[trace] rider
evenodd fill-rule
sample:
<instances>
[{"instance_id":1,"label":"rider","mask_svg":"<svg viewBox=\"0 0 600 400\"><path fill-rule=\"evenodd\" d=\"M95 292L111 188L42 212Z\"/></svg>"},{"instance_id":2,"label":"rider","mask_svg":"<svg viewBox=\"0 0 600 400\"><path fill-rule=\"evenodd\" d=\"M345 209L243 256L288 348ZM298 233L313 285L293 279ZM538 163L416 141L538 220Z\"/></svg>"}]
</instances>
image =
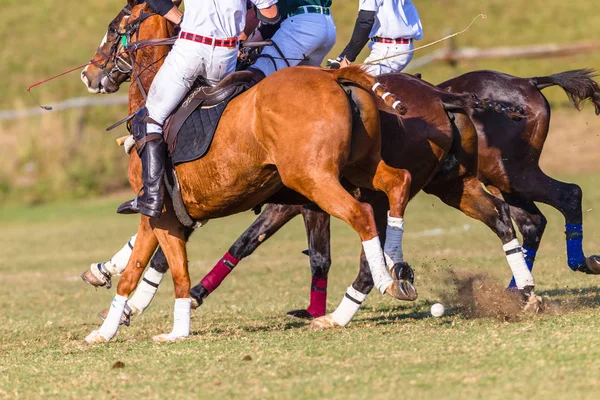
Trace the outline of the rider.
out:
<instances>
[{"instance_id":1,"label":"rider","mask_svg":"<svg viewBox=\"0 0 600 400\"><path fill-rule=\"evenodd\" d=\"M290 66L302 65L319 66L325 57L334 46L336 39L336 28L330 10L332 0L279 0L278 6L283 19L280 26L271 39L277 46L268 46L263 49L261 56L251 68L260 71L266 76L280 69ZM250 40L255 41L263 40L260 28Z\"/></svg>"},{"instance_id":2,"label":"rider","mask_svg":"<svg viewBox=\"0 0 600 400\"><path fill-rule=\"evenodd\" d=\"M359 0L359 12L351 39L346 47L335 60L328 60L328 66L334 68L347 66L356 59L366 43L370 40L369 46L371 53L365 61L367 72L373 75L377 75L402 71L412 59L413 52L406 54L390 57L396 54L415 49L412 41L421 39L423 35L423 30L417 10L411 0Z\"/></svg>"},{"instance_id":3,"label":"rider","mask_svg":"<svg viewBox=\"0 0 600 400\"><path fill-rule=\"evenodd\" d=\"M146 106L137 112L132 122L131 128L142 163L143 194L120 206L118 212L123 213L141 213L150 217L160 217L163 206L163 193L162 182L166 153L166 144L163 138L163 124L188 92L198 77L202 76L208 84L214 85L231 73L235 71L238 48L238 37L244 28L247 6L246 0L186 0L185 19L179 9L169 0L147 0L148 5L156 12L176 24L181 25L181 31L178 38L153 81L149 91ZM276 4L278 0L250 0L258 8L257 17L268 23L276 23L279 19L279 14Z\"/></svg>"},{"instance_id":4,"label":"rider","mask_svg":"<svg viewBox=\"0 0 600 400\"><path fill-rule=\"evenodd\" d=\"M277 7L284 20L272 39L278 46L280 51L287 58L287 63L276 49L269 47L264 49L262 53L268 57L262 57L251 67L267 76L279 69L300 64L316 66L320 65L335 43L336 35L336 29L330 11L331 0L278 0ZM110 286L111 276L120 275L126 267L137 236L133 236L125 246L108 261L94 264L82 274L82 279L93 286ZM147 306L152 299L158 286L162 280L164 274L149 267L141 283L134 295L128 303L129 313L139 313ZM262 34L271 36L274 19L266 21L260 14L266 14L265 9L255 15L263 22L271 25L264 25L251 37L250 41L259 41L263 39ZM257 24L250 21L254 14L251 10L248 14L248 25L244 32L240 32L241 38L246 38ZM186 25L189 18L191 0L188 0L188 6L183 24L182 31L189 29ZM148 2L153 9L158 10L151 4L158 0ZM138 203L142 202L143 195L138 199ZM255 1L259 8L261 3ZM164 113L165 118L169 113Z\"/></svg>"}]
</instances>

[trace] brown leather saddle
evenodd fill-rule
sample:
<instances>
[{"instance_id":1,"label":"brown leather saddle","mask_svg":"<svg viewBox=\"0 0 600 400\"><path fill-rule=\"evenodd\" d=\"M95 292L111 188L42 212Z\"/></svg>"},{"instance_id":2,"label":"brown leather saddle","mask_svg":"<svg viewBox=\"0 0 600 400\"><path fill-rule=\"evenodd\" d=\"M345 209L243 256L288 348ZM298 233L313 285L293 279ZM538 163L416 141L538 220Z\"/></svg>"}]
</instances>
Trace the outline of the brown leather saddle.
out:
<instances>
[{"instance_id":1,"label":"brown leather saddle","mask_svg":"<svg viewBox=\"0 0 600 400\"><path fill-rule=\"evenodd\" d=\"M208 87L200 85L194 86L190 92L175 111L166 121L164 127L164 138L168 145L169 153L173 153L177 140L178 135L182 127L190 116L196 109L201 108L213 107L230 99L250 87L253 76L252 71L239 71L231 74L224 79L217 85L213 87Z\"/></svg>"}]
</instances>

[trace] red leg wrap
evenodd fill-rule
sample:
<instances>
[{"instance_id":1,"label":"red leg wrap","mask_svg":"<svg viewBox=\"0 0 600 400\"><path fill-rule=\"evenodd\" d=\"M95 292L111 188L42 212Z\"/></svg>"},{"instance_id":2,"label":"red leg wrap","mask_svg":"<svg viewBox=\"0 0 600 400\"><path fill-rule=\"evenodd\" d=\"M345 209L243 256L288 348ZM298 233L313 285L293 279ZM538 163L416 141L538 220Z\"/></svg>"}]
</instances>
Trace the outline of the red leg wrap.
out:
<instances>
[{"instance_id":1,"label":"red leg wrap","mask_svg":"<svg viewBox=\"0 0 600 400\"><path fill-rule=\"evenodd\" d=\"M239 260L228 253L226 253L223 257L213 268L201 281L200 284L211 294L222 282L229 274L236 265L238 264Z\"/></svg>"},{"instance_id":2,"label":"red leg wrap","mask_svg":"<svg viewBox=\"0 0 600 400\"><path fill-rule=\"evenodd\" d=\"M327 277L313 277L312 280L310 299L310 305L306 310L315 318L325 315L326 311L327 285Z\"/></svg>"}]
</instances>

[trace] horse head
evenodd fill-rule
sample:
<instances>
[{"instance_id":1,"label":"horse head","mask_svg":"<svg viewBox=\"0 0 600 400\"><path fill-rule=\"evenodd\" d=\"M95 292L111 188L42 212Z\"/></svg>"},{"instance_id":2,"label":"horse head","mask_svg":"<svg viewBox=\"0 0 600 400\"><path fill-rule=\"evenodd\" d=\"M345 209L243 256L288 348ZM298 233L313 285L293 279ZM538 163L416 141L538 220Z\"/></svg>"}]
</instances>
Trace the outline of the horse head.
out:
<instances>
[{"instance_id":1,"label":"horse head","mask_svg":"<svg viewBox=\"0 0 600 400\"><path fill-rule=\"evenodd\" d=\"M130 79L133 69L134 58L126 51L131 44L144 40L169 37L174 28L163 18L153 12L143 0L128 0L126 5L110 23L107 31L97 50L92 57L89 64L81 73L81 79L90 93L113 93L119 90L121 84ZM134 59L147 58L148 65L152 66L157 58L162 60L165 56L159 57L150 50ZM182 0L173 0L174 5L178 6ZM160 49L159 53L166 53L167 49Z\"/></svg>"}]
</instances>

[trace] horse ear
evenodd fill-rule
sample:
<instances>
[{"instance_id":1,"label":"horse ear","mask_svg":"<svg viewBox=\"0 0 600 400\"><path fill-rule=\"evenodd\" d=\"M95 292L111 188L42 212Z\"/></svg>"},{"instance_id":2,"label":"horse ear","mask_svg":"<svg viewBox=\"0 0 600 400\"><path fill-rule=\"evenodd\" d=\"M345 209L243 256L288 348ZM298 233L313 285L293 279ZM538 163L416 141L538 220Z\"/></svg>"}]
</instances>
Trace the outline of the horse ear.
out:
<instances>
[{"instance_id":1,"label":"horse ear","mask_svg":"<svg viewBox=\"0 0 600 400\"><path fill-rule=\"evenodd\" d=\"M183 0L173 0L174 5L178 7L181 5L182 1Z\"/></svg>"}]
</instances>

